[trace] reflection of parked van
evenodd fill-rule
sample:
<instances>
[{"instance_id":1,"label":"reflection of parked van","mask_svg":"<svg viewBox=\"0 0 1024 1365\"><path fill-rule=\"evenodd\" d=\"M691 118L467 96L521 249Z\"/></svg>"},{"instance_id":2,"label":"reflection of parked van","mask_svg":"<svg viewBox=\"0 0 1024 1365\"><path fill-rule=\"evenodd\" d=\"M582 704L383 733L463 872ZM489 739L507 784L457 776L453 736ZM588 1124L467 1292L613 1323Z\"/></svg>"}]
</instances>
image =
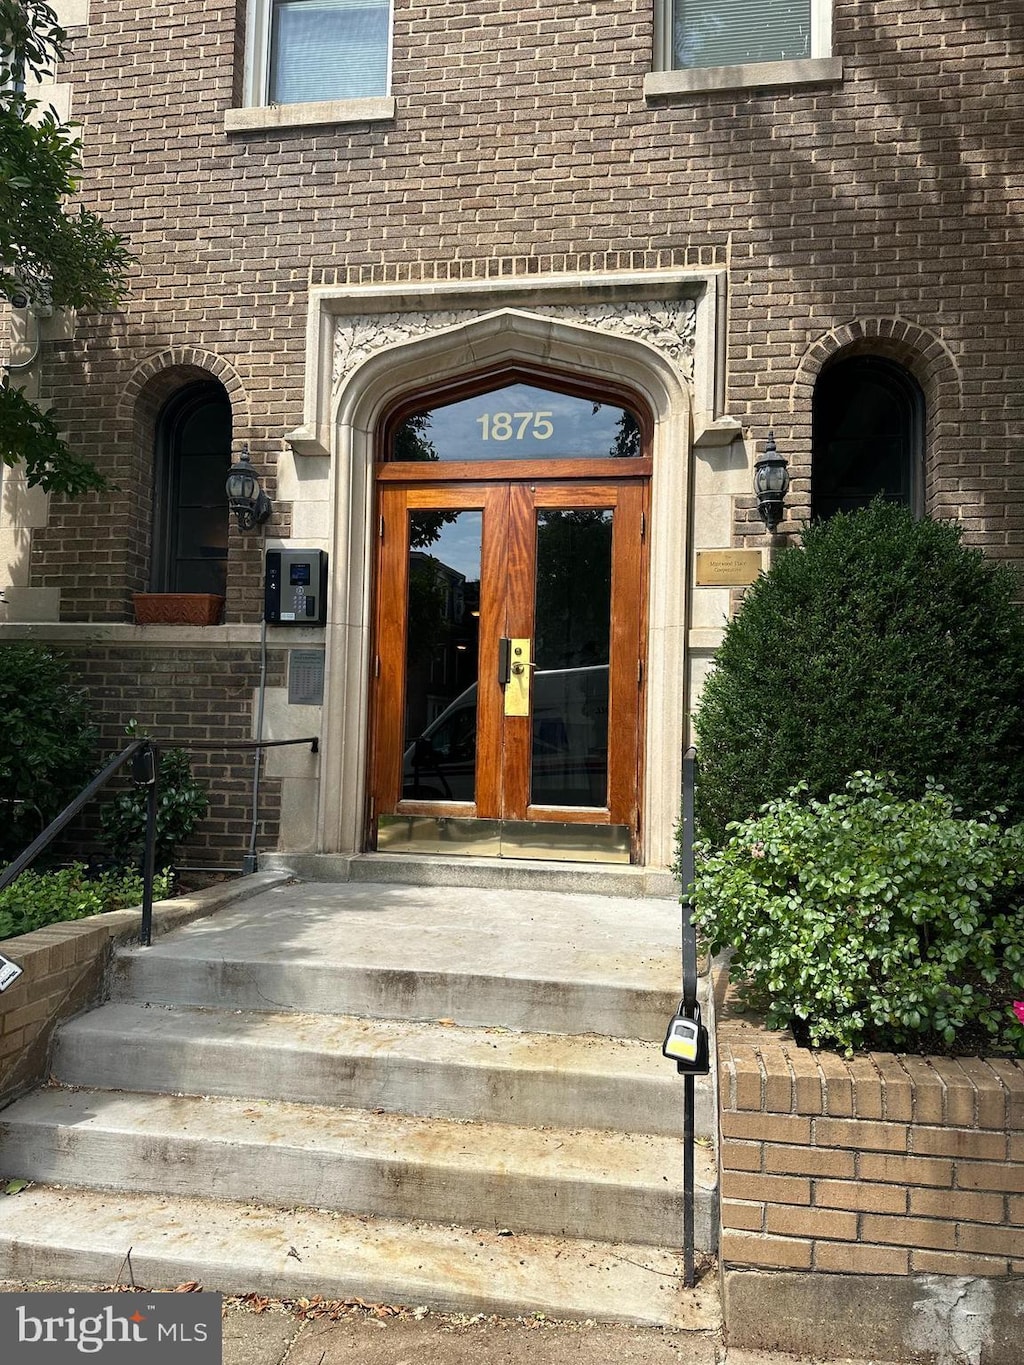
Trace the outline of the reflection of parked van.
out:
<instances>
[{"instance_id":1,"label":"reflection of parked van","mask_svg":"<svg viewBox=\"0 0 1024 1365\"><path fill-rule=\"evenodd\" d=\"M607 802L608 696L608 665L538 672L534 673L532 697L532 770L530 800L533 804L604 807ZM477 684L473 684L450 704L406 750L403 763L403 798L473 802L475 795Z\"/></svg>"}]
</instances>

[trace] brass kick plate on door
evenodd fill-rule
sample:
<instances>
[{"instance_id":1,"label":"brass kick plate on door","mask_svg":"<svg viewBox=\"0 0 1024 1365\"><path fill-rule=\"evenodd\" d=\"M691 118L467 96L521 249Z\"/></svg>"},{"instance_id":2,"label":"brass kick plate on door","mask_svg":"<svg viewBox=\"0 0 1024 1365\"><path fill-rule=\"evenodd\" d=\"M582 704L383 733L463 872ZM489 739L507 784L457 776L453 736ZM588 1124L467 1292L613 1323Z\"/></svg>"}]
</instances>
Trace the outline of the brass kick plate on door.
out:
<instances>
[{"instance_id":1,"label":"brass kick plate on door","mask_svg":"<svg viewBox=\"0 0 1024 1365\"><path fill-rule=\"evenodd\" d=\"M528 716L530 712L530 676L533 666L531 662L531 640L512 638L509 642L509 676L504 688L504 715L509 716Z\"/></svg>"}]
</instances>

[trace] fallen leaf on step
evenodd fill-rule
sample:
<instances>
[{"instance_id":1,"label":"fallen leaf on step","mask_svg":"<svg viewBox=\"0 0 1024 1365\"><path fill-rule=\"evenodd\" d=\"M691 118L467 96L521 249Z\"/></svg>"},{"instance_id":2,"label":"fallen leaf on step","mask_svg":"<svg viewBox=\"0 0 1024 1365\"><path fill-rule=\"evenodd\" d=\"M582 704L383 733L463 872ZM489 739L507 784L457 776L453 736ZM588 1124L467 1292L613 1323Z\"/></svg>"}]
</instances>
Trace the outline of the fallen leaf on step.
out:
<instances>
[{"instance_id":1,"label":"fallen leaf on step","mask_svg":"<svg viewBox=\"0 0 1024 1365\"><path fill-rule=\"evenodd\" d=\"M178 1293L185 1293L202 1292L203 1287L201 1283L195 1280L191 1280L175 1286L173 1292Z\"/></svg>"},{"instance_id":2,"label":"fallen leaf on step","mask_svg":"<svg viewBox=\"0 0 1024 1365\"><path fill-rule=\"evenodd\" d=\"M13 1195L18 1193L27 1188L30 1182L22 1179L14 1179L7 1182L4 1187L3 1192L6 1195Z\"/></svg>"},{"instance_id":3,"label":"fallen leaf on step","mask_svg":"<svg viewBox=\"0 0 1024 1365\"><path fill-rule=\"evenodd\" d=\"M455 1026L456 1022L453 1018L440 1018L436 1022L442 1026Z\"/></svg>"}]
</instances>

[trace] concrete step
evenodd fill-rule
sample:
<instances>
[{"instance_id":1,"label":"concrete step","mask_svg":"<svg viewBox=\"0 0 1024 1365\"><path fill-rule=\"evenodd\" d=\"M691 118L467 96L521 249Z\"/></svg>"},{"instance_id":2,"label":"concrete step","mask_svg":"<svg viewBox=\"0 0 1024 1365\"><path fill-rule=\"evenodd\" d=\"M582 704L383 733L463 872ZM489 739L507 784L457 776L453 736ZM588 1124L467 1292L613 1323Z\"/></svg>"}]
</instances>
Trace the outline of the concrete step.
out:
<instances>
[{"instance_id":1,"label":"concrete step","mask_svg":"<svg viewBox=\"0 0 1024 1365\"><path fill-rule=\"evenodd\" d=\"M260 855L260 868L289 871L306 882L363 882L396 883L419 887L470 887L508 891L568 892L596 897L662 897L679 899L679 879L668 869L606 863L562 862L525 859L458 857L389 852L351 855L333 854L266 853Z\"/></svg>"},{"instance_id":2,"label":"concrete step","mask_svg":"<svg viewBox=\"0 0 1024 1365\"><path fill-rule=\"evenodd\" d=\"M681 1140L593 1131L537 1130L248 1099L197 1098L49 1088L14 1104L0 1115L4 1175L48 1183L180 1195L216 1191L219 1198L290 1207L299 1206L526 1232L663 1246L678 1245L682 1237ZM704 1251L713 1249L716 1172L710 1147L697 1147L695 1242Z\"/></svg>"},{"instance_id":3,"label":"concrete step","mask_svg":"<svg viewBox=\"0 0 1024 1365\"><path fill-rule=\"evenodd\" d=\"M542 893L497 896L464 889L350 885L285 887L259 901L192 926L145 949L123 949L117 957L112 996L117 1000L328 1013L421 1020L449 1018L459 1023L558 1033L590 1032L660 1041L679 997L679 908L676 903Z\"/></svg>"},{"instance_id":4,"label":"concrete step","mask_svg":"<svg viewBox=\"0 0 1024 1365\"><path fill-rule=\"evenodd\" d=\"M174 1094L242 1096L537 1127L586 1128L674 1136L680 1133L683 1087L673 1065L661 1056L659 1045L641 1040L512 1032L507 1030L311 1014L233 1011L111 1003L69 1022L58 1032L52 1069L56 1079L66 1085ZM711 1079L704 1076L697 1085L697 1133L706 1137L714 1131Z\"/></svg>"},{"instance_id":5,"label":"concrete step","mask_svg":"<svg viewBox=\"0 0 1024 1365\"><path fill-rule=\"evenodd\" d=\"M639 1246L467 1229L307 1210L284 1210L205 1199L34 1186L0 1202L0 1280L111 1283L121 1274L129 1247L134 1281L149 1288L168 1287L194 1278L208 1290L290 1297L314 1296L429 1306L441 1310L616 1321L700 1331L717 1331L721 1324L713 1276L706 1276L694 1292L681 1289L681 1260L674 1252Z\"/></svg>"}]
</instances>

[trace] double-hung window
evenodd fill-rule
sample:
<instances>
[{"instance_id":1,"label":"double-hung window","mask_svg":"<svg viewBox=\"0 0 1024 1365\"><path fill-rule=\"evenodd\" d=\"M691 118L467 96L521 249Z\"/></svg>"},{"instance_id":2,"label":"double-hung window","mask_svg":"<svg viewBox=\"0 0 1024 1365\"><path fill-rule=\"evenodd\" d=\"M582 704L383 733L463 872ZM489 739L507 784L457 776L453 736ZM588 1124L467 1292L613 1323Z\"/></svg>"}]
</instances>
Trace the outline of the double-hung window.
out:
<instances>
[{"instance_id":1,"label":"double-hung window","mask_svg":"<svg viewBox=\"0 0 1024 1365\"><path fill-rule=\"evenodd\" d=\"M278 104L363 98L387 94L390 33L390 0L271 0L267 85L267 103Z\"/></svg>"},{"instance_id":2,"label":"double-hung window","mask_svg":"<svg viewBox=\"0 0 1024 1365\"><path fill-rule=\"evenodd\" d=\"M728 66L752 62L770 62L811 57L812 0L674 0L672 33L673 43L673 66L680 69Z\"/></svg>"},{"instance_id":3,"label":"double-hung window","mask_svg":"<svg viewBox=\"0 0 1024 1365\"><path fill-rule=\"evenodd\" d=\"M647 85L648 95L759 85L779 85L841 78L841 65L831 58L831 0L656 0L658 22L654 72Z\"/></svg>"},{"instance_id":4,"label":"double-hung window","mask_svg":"<svg viewBox=\"0 0 1024 1365\"><path fill-rule=\"evenodd\" d=\"M244 110L231 111L227 120L228 129L241 131L271 123L280 124L386 117L393 112L393 101L388 100L391 50L391 0L249 0ZM260 119L257 110L276 111L275 115Z\"/></svg>"}]
</instances>

